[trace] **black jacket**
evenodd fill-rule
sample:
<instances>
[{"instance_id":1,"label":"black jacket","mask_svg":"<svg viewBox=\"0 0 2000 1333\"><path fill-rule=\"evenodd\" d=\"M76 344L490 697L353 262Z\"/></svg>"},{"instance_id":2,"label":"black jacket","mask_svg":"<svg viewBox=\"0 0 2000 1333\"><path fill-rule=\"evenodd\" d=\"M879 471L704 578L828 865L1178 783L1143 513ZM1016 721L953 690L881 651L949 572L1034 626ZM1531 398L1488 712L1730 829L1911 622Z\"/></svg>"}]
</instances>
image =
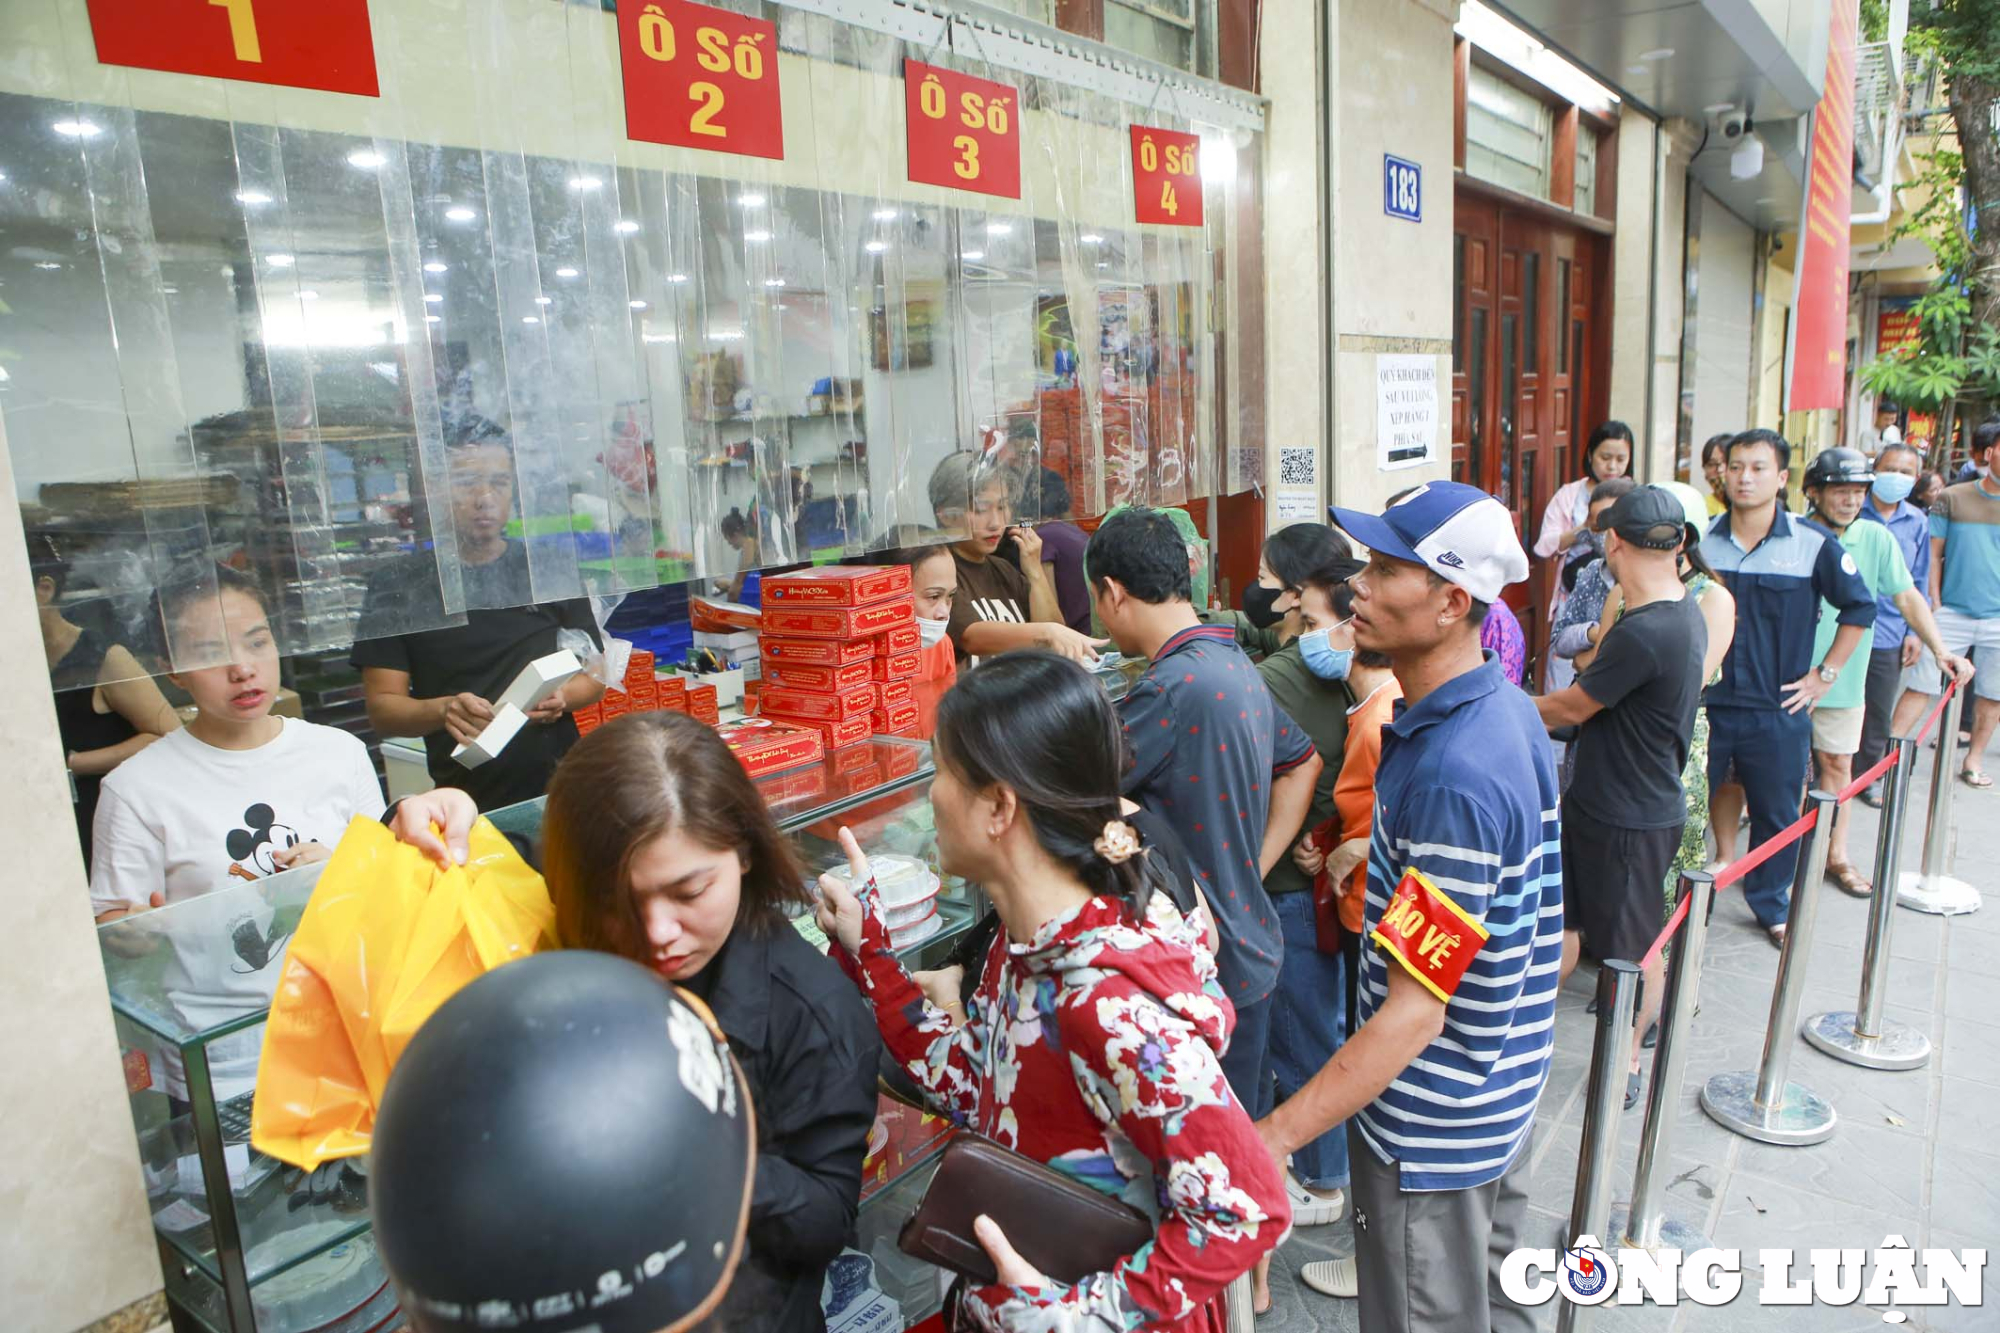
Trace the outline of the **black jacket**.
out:
<instances>
[{"instance_id":1,"label":"black jacket","mask_svg":"<svg viewBox=\"0 0 2000 1333\"><path fill-rule=\"evenodd\" d=\"M787 1332L825 1328L820 1301L825 1268L853 1238L866 1145L877 1111L876 1067L880 1043L871 1011L850 982L789 925L779 921L762 935L740 924L710 965L687 986L707 1002L741 1066L755 1107L759 1150L745 1255L719 1313L723 1326Z\"/></svg>"},{"instance_id":2,"label":"black jacket","mask_svg":"<svg viewBox=\"0 0 2000 1333\"><path fill-rule=\"evenodd\" d=\"M854 1236L863 1163L878 1104L877 1069L882 1047L872 1011L846 977L787 923L777 919L761 934L740 923L711 963L685 986L708 1005L743 1072L755 1110L759 1152L743 1258L715 1319L717 1327L785 1333L824 1333L820 1300L825 1270ZM521 835L509 833L510 844L539 870L539 847ZM382 819L394 821L393 804Z\"/></svg>"}]
</instances>

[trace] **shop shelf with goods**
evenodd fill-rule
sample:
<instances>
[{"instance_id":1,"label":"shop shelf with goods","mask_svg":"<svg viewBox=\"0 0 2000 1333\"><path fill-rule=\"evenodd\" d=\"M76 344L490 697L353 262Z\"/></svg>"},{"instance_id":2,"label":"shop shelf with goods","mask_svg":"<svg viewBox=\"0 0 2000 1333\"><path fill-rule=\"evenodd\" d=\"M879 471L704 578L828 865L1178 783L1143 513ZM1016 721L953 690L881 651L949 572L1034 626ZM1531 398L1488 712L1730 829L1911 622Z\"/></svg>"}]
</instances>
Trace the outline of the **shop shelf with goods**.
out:
<instances>
[{"instance_id":1,"label":"shop shelf with goods","mask_svg":"<svg viewBox=\"0 0 2000 1333\"><path fill-rule=\"evenodd\" d=\"M227 1333L359 1333L388 1325L396 1305L369 1236L366 1158L353 1158L304 1174L251 1149L249 1131L256 1066L281 957L323 868L314 864L108 923L98 930L169 1299L191 1327ZM795 838L811 875L843 862L834 838L843 822L874 852L907 857L936 870L935 830L929 796L934 771L929 746L912 740L878 738L832 752L813 765L768 775L757 782L783 830ZM901 954L911 969L936 965L988 907L976 886L945 878L935 899L935 925ZM876 1155L865 1212L911 1207L919 1193L895 1187L905 1176L930 1169L943 1129L934 1123L897 1140L910 1150ZM495 826L534 838L540 833L543 799L489 812ZM825 944L809 914L793 922L810 941ZM893 1281L914 1290L914 1272L898 1271Z\"/></svg>"}]
</instances>

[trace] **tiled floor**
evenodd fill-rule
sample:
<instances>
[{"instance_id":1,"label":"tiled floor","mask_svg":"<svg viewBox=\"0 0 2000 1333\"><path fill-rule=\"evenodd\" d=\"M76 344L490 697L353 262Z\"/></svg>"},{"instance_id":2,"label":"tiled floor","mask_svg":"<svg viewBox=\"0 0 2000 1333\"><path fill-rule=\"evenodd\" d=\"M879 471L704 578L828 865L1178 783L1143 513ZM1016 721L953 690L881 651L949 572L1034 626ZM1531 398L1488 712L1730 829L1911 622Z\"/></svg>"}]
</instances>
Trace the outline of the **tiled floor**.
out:
<instances>
[{"instance_id":1,"label":"tiled floor","mask_svg":"<svg viewBox=\"0 0 2000 1333\"><path fill-rule=\"evenodd\" d=\"M1990 1249L1983 1308L1912 1308L1903 1329L2000 1331L2000 872L2000 789L1982 793L1959 786L1953 795L1958 845L1953 871L1988 895L1982 911L1948 919L1898 909L1892 925L1888 1015L1928 1033L1935 1049L1927 1066L1910 1072L1877 1072L1843 1064L1795 1039L1789 1077L1830 1100L1839 1116L1834 1135L1817 1146L1781 1149L1739 1137L1711 1121L1698 1107L1698 1086L1712 1073L1755 1068L1760 1056L1777 959L1734 890L1724 891L1713 914L1686 1078L1673 1131L1668 1211L1722 1246L1739 1248L1750 1271L1761 1248L1875 1247L1893 1233L1917 1247ZM1585 1011L1595 974L1586 967L1574 975L1559 1004L1556 1060L1537 1120L1530 1231L1550 1245L1566 1226L1576 1166L1594 1021ZM1886 1327L1879 1311L1863 1307L1761 1307L1748 1289L1731 1305L1603 1309L1592 1316L1596 1328L1667 1333L1737 1330L1851 1333ZM1296 1280L1300 1264L1353 1251L1346 1220L1295 1234L1273 1265L1274 1311L1256 1321L1260 1333L1358 1329L1356 1303L1322 1297ZM1828 886L1822 891L1800 1016L1855 1008L1869 905ZM1904 847L1905 869L1917 869L1933 753L1921 753ZM1642 1111L1623 1116L1613 1191L1618 1206L1628 1200ZM1877 813L1856 802L1851 842L1858 863L1872 864ZM1541 1327L1554 1327L1553 1301L1536 1311ZM1989 755L1989 770L2000 771L2000 755Z\"/></svg>"}]
</instances>

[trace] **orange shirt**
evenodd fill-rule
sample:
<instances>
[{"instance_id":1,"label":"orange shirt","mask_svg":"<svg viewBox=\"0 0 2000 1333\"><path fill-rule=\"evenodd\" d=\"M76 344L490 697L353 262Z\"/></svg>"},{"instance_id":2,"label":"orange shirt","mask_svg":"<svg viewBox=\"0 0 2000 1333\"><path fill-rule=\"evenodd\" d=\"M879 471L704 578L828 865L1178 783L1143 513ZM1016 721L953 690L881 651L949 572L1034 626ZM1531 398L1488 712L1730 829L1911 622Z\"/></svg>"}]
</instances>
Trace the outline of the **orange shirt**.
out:
<instances>
[{"instance_id":1,"label":"orange shirt","mask_svg":"<svg viewBox=\"0 0 2000 1333\"><path fill-rule=\"evenodd\" d=\"M1381 758L1381 729L1393 719L1393 704L1403 696L1400 684L1392 677L1349 713L1342 765L1332 793L1340 832L1333 846L1371 834L1376 772ZM1362 927L1367 868L1365 859L1342 888L1339 903L1339 915L1344 928L1358 935Z\"/></svg>"}]
</instances>

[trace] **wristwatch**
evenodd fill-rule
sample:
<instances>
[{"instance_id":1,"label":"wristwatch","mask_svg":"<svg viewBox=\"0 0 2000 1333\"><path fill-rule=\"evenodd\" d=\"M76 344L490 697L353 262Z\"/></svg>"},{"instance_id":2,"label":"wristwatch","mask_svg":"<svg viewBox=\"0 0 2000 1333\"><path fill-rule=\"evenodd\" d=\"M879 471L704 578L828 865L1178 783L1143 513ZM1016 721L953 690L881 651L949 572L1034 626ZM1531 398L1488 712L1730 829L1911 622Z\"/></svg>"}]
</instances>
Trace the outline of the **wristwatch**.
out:
<instances>
[{"instance_id":1,"label":"wristwatch","mask_svg":"<svg viewBox=\"0 0 2000 1333\"><path fill-rule=\"evenodd\" d=\"M1818 677L1823 683L1830 685L1837 681L1840 671L1822 662L1816 669Z\"/></svg>"}]
</instances>

